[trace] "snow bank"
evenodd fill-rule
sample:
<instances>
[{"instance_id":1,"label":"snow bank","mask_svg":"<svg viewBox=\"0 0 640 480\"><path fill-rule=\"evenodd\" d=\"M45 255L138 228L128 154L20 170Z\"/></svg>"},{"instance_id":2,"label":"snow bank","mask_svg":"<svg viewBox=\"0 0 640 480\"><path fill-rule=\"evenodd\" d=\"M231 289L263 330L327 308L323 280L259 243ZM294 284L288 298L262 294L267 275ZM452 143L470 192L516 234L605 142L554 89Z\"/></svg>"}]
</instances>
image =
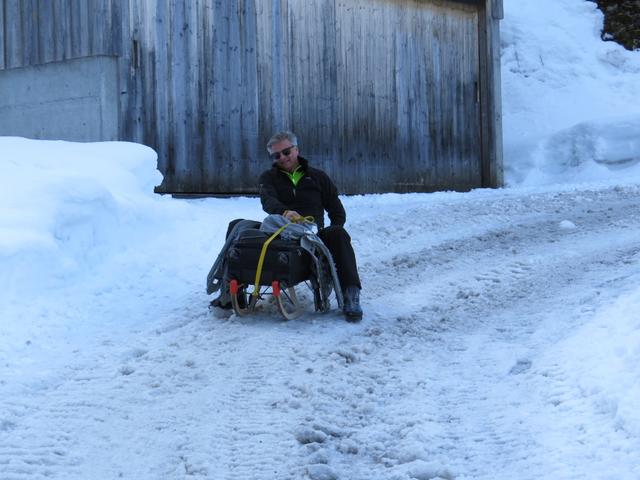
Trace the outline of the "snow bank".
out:
<instances>
[{"instance_id":1,"label":"snow bank","mask_svg":"<svg viewBox=\"0 0 640 480\"><path fill-rule=\"evenodd\" d=\"M149 219L154 210L151 206L161 200L153 195L153 186L161 182L161 175L156 169L156 155L153 150L137 144L113 142L109 143L89 144L52 141L38 141L12 137L0 137L0 149L3 153L0 163L0 173L5 187L0 192L0 262L3 272L0 291L18 293L29 284L29 292L51 287L51 281L67 279L124 247L142 218Z\"/></svg>"},{"instance_id":2,"label":"snow bank","mask_svg":"<svg viewBox=\"0 0 640 480\"><path fill-rule=\"evenodd\" d=\"M637 153L637 144L628 146L628 140L638 136L640 92L640 52L630 52L613 42L603 42L600 37L604 17L595 3L582 0L541 0L537 1L505 0L505 18L501 25L504 147L505 176L508 185L554 183L573 181L588 181L613 176L610 172L614 167L632 167L618 176L640 173L633 160Z\"/></svg>"},{"instance_id":3,"label":"snow bank","mask_svg":"<svg viewBox=\"0 0 640 480\"><path fill-rule=\"evenodd\" d=\"M546 372L561 366L565 377L564 384L569 384L575 392L574 408L578 408L582 402L586 405L582 415L578 420L583 423L590 417L596 418L598 423L606 423L611 431L623 431L630 438L640 439L640 412L637 405L640 400L640 371L637 367L640 363L640 287L633 292L620 297L609 307L597 313L594 318L569 337L549 350L540 363L539 371ZM577 421L574 415L566 421ZM589 425L597 423L593 420Z\"/></svg>"},{"instance_id":4,"label":"snow bank","mask_svg":"<svg viewBox=\"0 0 640 480\"><path fill-rule=\"evenodd\" d=\"M626 118L613 118L590 122L583 122L553 134L541 141L532 153L537 168L530 172L522 185L533 185L555 183L563 179L570 178L575 182L606 181L632 177L640 179L640 115Z\"/></svg>"}]
</instances>

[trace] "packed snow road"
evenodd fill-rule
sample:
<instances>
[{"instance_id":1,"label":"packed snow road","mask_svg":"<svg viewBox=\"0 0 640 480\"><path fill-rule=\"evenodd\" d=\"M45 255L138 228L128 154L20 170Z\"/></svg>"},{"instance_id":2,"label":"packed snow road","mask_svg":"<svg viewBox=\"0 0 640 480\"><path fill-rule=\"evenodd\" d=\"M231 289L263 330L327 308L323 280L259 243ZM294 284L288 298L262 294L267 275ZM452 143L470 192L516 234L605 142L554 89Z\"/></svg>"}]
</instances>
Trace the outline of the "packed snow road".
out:
<instances>
[{"instance_id":1,"label":"packed snow road","mask_svg":"<svg viewBox=\"0 0 640 480\"><path fill-rule=\"evenodd\" d=\"M640 478L640 425L625 413L625 399L597 389L584 389L581 365L569 360L571 339L637 287L640 276L640 187L630 186L598 190L530 191L479 191L463 194L365 196L345 199L351 233L362 271L365 318L358 326L346 323L337 312L324 315L309 313L296 321L282 322L271 305L248 319L208 311L203 279L221 242L224 228L212 235L206 218L215 217L222 225L239 213L259 218L256 199L197 201L184 208L190 212L162 235L139 242L138 265L112 257L93 280L69 286L41 299L15 309L27 319L55 317L54 328L26 337L18 346L0 348L14 353L0 368L7 372L0 380L0 478L155 479L200 478L225 479L507 479Z\"/></svg>"}]
</instances>

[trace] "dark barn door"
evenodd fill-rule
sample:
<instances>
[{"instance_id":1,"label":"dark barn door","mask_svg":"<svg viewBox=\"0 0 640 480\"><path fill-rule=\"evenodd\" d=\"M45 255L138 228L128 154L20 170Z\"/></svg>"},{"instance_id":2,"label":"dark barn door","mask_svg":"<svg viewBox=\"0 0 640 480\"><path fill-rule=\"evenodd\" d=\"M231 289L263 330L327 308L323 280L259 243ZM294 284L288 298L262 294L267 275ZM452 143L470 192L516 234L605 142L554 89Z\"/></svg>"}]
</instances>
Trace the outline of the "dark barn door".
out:
<instances>
[{"instance_id":1,"label":"dark barn door","mask_svg":"<svg viewBox=\"0 0 640 480\"><path fill-rule=\"evenodd\" d=\"M445 2L345 0L336 3L337 39L339 56L337 62L338 134L342 151L335 161L328 160L334 173L339 176L343 190L348 192L425 191L444 189L467 189L481 185L480 121L478 91L478 7Z\"/></svg>"}]
</instances>

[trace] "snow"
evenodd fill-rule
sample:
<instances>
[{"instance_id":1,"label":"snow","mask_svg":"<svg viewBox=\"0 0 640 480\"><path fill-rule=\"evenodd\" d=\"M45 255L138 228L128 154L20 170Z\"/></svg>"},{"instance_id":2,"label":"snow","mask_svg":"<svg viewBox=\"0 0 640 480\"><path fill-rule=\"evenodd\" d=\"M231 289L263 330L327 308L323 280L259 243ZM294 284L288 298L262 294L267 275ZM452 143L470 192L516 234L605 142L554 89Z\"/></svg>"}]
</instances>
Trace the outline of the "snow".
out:
<instances>
[{"instance_id":1,"label":"snow","mask_svg":"<svg viewBox=\"0 0 640 480\"><path fill-rule=\"evenodd\" d=\"M638 176L640 167L634 166L640 157L640 112L638 108L640 93L640 55L636 52L630 52L614 42L604 42L599 38L604 17L594 2L579 0L542 0L536 1L504 0L505 18L501 25L502 60L503 120L506 179L510 185L594 181L619 176L618 167L625 167L626 174Z\"/></svg>"},{"instance_id":2,"label":"snow","mask_svg":"<svg viewBox=\"0 0 640 480\"><path fill-rule=\"evenodd\" d=\"M592 3L579 0L506 1L503 28L503 96L507 189L454 193L369 195L343 198L363 281L364 321L352 326L338 313L314 314L309 292L300 291L310 308L301 319L284 323L269 304L251 318L209 311L204 281L232 218L263 218L256 198L178 200L152 194L160 179L153 150L131 143L82 144L1 137L0 253L0 479L112 479L116 478L311 479L640 479L640 346L639 144L640 54L599 39L602 16Z\"/></svg>"}]
</instances>

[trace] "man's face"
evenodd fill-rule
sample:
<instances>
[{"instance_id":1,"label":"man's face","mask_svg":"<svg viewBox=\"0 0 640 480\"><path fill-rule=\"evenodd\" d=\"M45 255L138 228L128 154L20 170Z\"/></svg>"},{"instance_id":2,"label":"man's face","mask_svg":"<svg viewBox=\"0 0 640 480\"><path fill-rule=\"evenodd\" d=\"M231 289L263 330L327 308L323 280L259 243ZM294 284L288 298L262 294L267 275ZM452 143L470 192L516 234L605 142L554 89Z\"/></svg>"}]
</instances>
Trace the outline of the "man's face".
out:
<instances>
[{"instance_id":1,"label":"man's face","mask_svg":"<svg viewBox=\"0 0 640 480\"><path fill-rule=\"evenodd\" d=\"M292 143L287 140L283 140L283 141L276 143L271 146L271 157L277 164L280 169L290 172L293 172L299 164L298 157L298 148L292 145ZM284 154L288 152L288 156ZM278 159L273 157L278 156Z\"/></svg>"}]
</instances>

